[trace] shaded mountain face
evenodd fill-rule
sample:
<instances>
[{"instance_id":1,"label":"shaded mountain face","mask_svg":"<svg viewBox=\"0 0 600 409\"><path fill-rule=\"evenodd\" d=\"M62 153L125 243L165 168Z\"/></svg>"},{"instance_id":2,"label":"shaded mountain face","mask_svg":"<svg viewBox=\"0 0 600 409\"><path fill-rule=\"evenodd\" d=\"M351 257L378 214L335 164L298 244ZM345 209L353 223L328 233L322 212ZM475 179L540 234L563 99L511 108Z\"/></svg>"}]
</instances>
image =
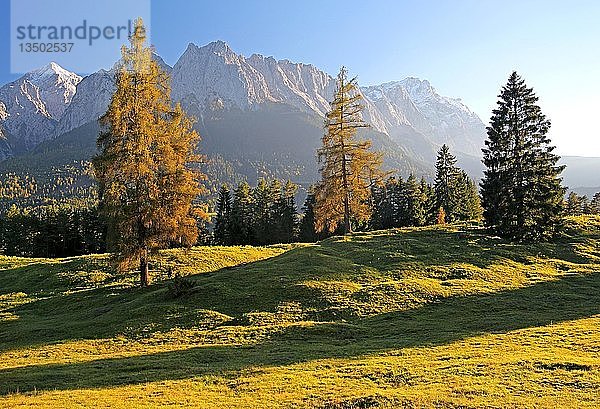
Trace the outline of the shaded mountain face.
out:
<instances>
[{"instance_id":1,"label":"shaded mountain face","mask_svg":"<svg viewBox=\"0 0 600 409\"><path fill-rule=\"evenodd\" d=\"M203 137L201 148L214 161L207 167L223 181L233 181L246 178L252 181L259 176L286 178L307 184L315 181L318 175L315 151L319 145L322 133L323 119L335 90L335 79L312 65L281 60L256 54L249 57L237 54L225 42L217 41L202 47L190 44L172 69L156 56L160 65L172 74L172 97L197 119L196 128ZM429 82L408 78L402 81L361 88L365 104L364 119L372 126L360 136L373 138L375 148L384 152L387 166L404 174L410 172L431 176L436 152L442 143L448 143L458 155L473 163L477 163L485 132L483 124L461 101L439 95ZM64 86L67 97L63 105L59 105L56 98L51 99L52 81L42 82L31 78L48 76L31 73L18 80L32 88L27 95L33 94L26 111L33 120L27 121L36 131L11 124L4 127L11 139L28 140L21 150L30 150L49 138L54 139L43 144L43 152L56 152L52 145L65 146L63 139L71 140L98 128L92 125L106 110L115 87L113 70L102 70L77 81L76 89ZM95 134L84 137L89 150L88 159L94 152ZM6 106L9 119L20 110L19 105ZM34 155L40 156L39 148Z\"/></svg>"},{"instance_id":2,"label":"shaded mountain face","mask_svg":"<svg viewBox=\"0 0 600 409\"><path fill-rule=\"evenodd\" d=\"M64 69L55 63L51 63L46 66L25 75L19 79L0 88L0 102L2 106L0 110L0 125L6 134L6 141L10 146L11 154L30 150L41 142L50 139L59 120L71 102L76 92L76 87L81 80L80 76Z\"/></svg>"},{"instance_id":3,"label":"shaded mountain face","mask_svg":"<svg viewBox=\"0 0 600 409\"><path fill-rule=\"evenodd\" d=\"M234 53L224 42L215 42L201 48L190 44L173 69L173 97L196 107L196 111L227 109L255 110L263 104L274 103L290 105L300 111L313 113L323 117L329 109L329 103L335 91L335 79L311 65L289 62L255 54L248 58ZM440 96L428 82L413 78L408 78L403 81L361 88L365 107L364 118L375 131L388 135L394 142L409 148L416 157L425 160L429 159L443 143L447 143L457 152L479 157L485 134L485 128L480 119L459 100Z\"/></svg>"}]
</instances>

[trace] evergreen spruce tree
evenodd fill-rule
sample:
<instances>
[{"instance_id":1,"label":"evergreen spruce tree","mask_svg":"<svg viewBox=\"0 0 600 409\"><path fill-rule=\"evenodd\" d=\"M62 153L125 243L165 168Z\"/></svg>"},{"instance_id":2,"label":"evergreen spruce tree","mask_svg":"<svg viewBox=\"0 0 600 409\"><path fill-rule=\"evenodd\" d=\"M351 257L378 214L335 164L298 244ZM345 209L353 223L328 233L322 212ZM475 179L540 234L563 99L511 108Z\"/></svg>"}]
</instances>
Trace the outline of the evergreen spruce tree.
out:
<instances>
[{"instance_id":1,"label":"evergreen spruce tree","mask_svg":"<svg viewBox=\"0 0 600 409\"><path fill-rule=\"evenodd\" d=\"M443 208L445 212L445 221L452 223L457 217L459 212L457 199L460 192L456 192L457 186L457 181L458 171L456 167L456 158L450 152L448 146L444 144L438 152L436 163L436 172L434 188L435 200L435 209Z\"/></svg>"},{"instance_id":2,"label":"evergreen spruce tree","mask_svg":"<svg viewBox=\"0 0 600 409\"><path fill-rule=\"evenodd\" d=\"M391 221L387 228L393 228L405 226L406 216L406 207L407 203L404 194L404 182L401 176L389 178L388 181L387 188L390 202L389 206L391 211Z\"/></svg>"},{"instance_id":3,"label":"evergreen spruce tree","mask_svg":"<svg viewBox=\"0 0 600 409\"><path fill-rule=\"evenodd\" d=\"M317 201L312 187L309 191L302 208L302 216L299 225L298 241L309 243L319 241L322 235L316 231L315 223L316 225L314 210Z\"/></svg>"},{"instance_id":4,"label":"evergreen spruce tree","mask_svg":"<svg viewBox=\"0 0 600 409\"><path fill-rule=\"evenodd\" d=\"M481 220L482 214L482 210L479 196L475 182L472 180L464 170L458 170L455 182L453 193L455 197L456 210L455 213L455 220L468 221L477 221Z\"/></svg>"},{"instance_id":5,"label":"evergreen spruce tree","mask_svg":"<svg viewBox=\"0 0 600 409\"><path fill-rule=\"evenodd\" d=\"M215 244L228 245L232 244L230 228L231 228L231 212L232 200L231 193L227 185L223 184L220 189L216 207L216 214L215 225L213 233Z\"/></svg>"},{"instance_id":6,"label":"evergreen spruce tree","mask_svg":"<svg viewBox=\"0 0 600 409\"><path fill-rule=\"evenodd\" d=\"M267 200L268 204L268 214L267 225L263 232L267 234L266 239L262 241L268 244L281 243L283 210L282 207L282 192L283 188L281 182L276 179L270 182L268 188Z\"/></svg>"},{"instance_id":7,"label":"evergreen spruce tree","mask_svg":"<svg viewBox=\"0 0 600 409\"><path fill-rule=\"evenodd\" d=\"M466 182L466 195L465 199L467 204L468 213L468 217L466 220L481 222L483 215L483 209L481 205L481 201L478 190L478 187L476 183L473 179L469 178L467 174L463 170L462 175L463 178Z\"/></svg>"},{"instance_id":8,"label":"evergreen spruce tree","mask_svg":"<svg viewBox=\"0 0 600 409\"><path fill-rule=\"evenodd\" d=\"M457 169L456 175L454 181L452 193L454 200L454 208L453 221L464 221L470 219L470 209L467 197L468 191L469 179L466 173Z\"/></svg>"},{"instance_id":9,"label":"evergreen spruce tree","mask_svg":"<svg viewBox=\"0 0 600 409\"><path fill-rule=\"evenodd\" d=\"M593 214L592 211L591 206L591 202L585 194L582 198L582 214Z\"/></svg>"},{"instance_id":10,"label":"evergreen spruce tree","mask_svg":"<svg viewBox=\"0 0 600 409\"><path fill-rule=\"evenodd\" d=\"M275 227L275 231L273 235L274 239L274 243L292 243L297 234L298 223L297 216L297 211L295 201L295 197L298 187L290 181L288 180L284 185L278 198L275 199L274 206L274 213L276 222Z\"/></svg>"},{"instance_id":11,"label":"evergreen spruce tree","mask_svg":"<svg viewBox=\"0 0 600 409\"><path fill-rule=\"evenodd\" d=\"M372 200L373 206L370 224L371 229L378 230L391 228L393 224L393 212L391 192L392 191L391 187L394 182L389 179L382 184L377 184L372 187Z\"/></svg>"},{"instance_id":12,"label":"evergreen spruce tree","mask_svg":"<svg viewBox=\"0 0 600 409\"><path fill-rule=\"evenodd\" d=\"M425 199L419 183L413 174L410 174L404 186L404 193L406 204L406 226L421 226L425 224Z\"/></svg>"},{"instance_id":13,"label":"evergreen spruce tree","mask_svg":"<svg viewBox=\"0 0 600 409\"><path fill-rule=\"evenodd\" d=\"M599 192L595 194L590 202L590 213L593 214L600 215L600 192Z\"/></svg>"},{"instance_id":14,"label":"evergreen spruce tree","mask_svg":"<svg viewBox=\"0 0 600 409\"><path fill-rule=\"evenodd\" d=\"M483 152L486 169L481 184L485 223L495 233L511 240L546 240L552 238L560 229L565 189L561 185L560 174L565 167L557 165L559 158L554 152L547 135L551 125L537 104L538 98L517 73L513 72L500 93L497 107L493 112L487 131L488 136Z\"/></svg>"},{"instance_id":15,"label":"evergreen spruce tree","mask_svg":"<svg viewBox=\"0 0 600 409\"><path fill-rule=\"evenodd\" d=\"M98 139L99 154L93 159L94 173L99 183L101 211L108 224L107 243L121 270L129 269L135 264L139 265L141 286L147 286L150 280L148 265L151 254L172 244L193 245L197 237L197 227L193 212L192 202L201 192L199 181L204 177L190 168L189 164L199 161L199 157L193 153L200 137L192 129L192 122L178 105L172 109L168 74L162 70L152 58L151 49L145 45L146 35L142 20L138 19L135 24L129 47L122 47L122 59L116 77L116 88L106 113L101 120L103 130Z\"/></svg>"},{"instance_id":16,"label":"evergreen spruce tree","mask_svg":"<svg viewBox=\"0 0 600 409\"><path fill-rule=\"evenodd\" d=\"M370 198L372 186L381 179L381 171L382 155L370 151L371 141L358 141L355 134L359 128L367 127L361 116L362 107L360 103L361 97L355 78L348 81L346 68L342 67L337 79L337 89L325 122L325 133L322 139L322 146L318 151L319 160L323 164L320 170L322 178L316 189L316 199L315 214L317 231L325 231L334 232L340 225L344 234L351 232L353 220L359 223L364 222L370 218L371 213Z\"/></svg>"},{"instance_id":17,"label":"evergreen spruce tree","mask_svg":"<svg viewBox=\"0 0 600 409\"><path fill-rule=\"evenodd\" d=\"M432 186L422 176L421 180L420 185L424 200L425 224L431 225L436 224L437 218L438 208L435 207L436 203L434 191Z\"/></svg>"},{"instance_id":18,"label":"evergreen spruce tree","mask_svg":"<svg viewBox=\"0 0 600 409\"><path fill-rule=\"evenodd\" d=\"M576 216L581 214L581 203L580 196L574 192L570 192L566 200L565 207L565 214L571 216Z\"/></svg>"},{"instance_id":19,"label":"evergreen spruce tree","mask_svg":"<svg viewBox=\"0 0 600 409\"><path fill-rule=\"evenodd\" d=\"M279 196L281 187L278 181L277 189L272 189L264 178L260 178L256 186L252 191L252 202L253 206L251 218L252 222L253 240L250 244L261 244L259 245L269 244L272 238L273 228L272 208L273 200L273 192Z\"/></svg>"},{"instance_id":20,"label":"evergreen spruce tree","mask_svg":"<svg viewBox=\"0 0 600 409\"><path fill-rule=\"evenodd\" d=\"M579 195L574 192L570 192L565 202L565 214L572 216L577 216L585 214L593 214L593 203L584 195Z\"/></svg>"},{"instance_id":21,"label":"evergreen spruce tree","mask_svg":"<svg viewBox=\"0 0 600 409\"><path fill-rule=\"evenodd\" d=\"M244 245L252 243L254 239L253 234L253 214L254 206L253 208L252 190L247 182L241 182L235 190L233 198L231 210L230 229L231 240L232 244L240 244Z\"/></svg>"}]
</instances>

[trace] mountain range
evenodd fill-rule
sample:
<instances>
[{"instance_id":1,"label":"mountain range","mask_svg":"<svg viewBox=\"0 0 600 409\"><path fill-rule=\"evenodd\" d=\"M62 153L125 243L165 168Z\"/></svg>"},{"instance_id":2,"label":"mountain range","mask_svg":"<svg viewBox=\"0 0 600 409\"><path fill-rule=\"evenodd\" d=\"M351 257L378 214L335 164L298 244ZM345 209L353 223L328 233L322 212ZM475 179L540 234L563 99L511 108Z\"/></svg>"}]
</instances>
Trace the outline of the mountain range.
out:
<instances>
[{"instance_id":1,"label":"mountain range","mask_svg":"<svg viewBox=\"0 0 600 409\"><path fill-rule=\"evenodd\" d=\"M211 180L234 183L242 178L253 182L258 176L288 178L303 184L310 184L316 180L318 173L315 152L320 143L324 116L335 89L335 78L310 64L296 63L255 54L248 57L235 53L225 42L216 41L202 47L190 44L172 68L157 55L153 57L171 75L172 97L197 119L195 127L202 136L201 150L209 159L205 166ZM117 65L109 70L102 70L82 78L54 63L50 64L0 88L0 171L26 168L28 163L38 171L49 172L67 163L86 161L94 154L98 129L98 118L105 112L114 89L114 76ZM428 81L410 77L403 80L360 88L364 101L363 118L372 126L360 135L373 139L375 148L384 152L386 165L405 175L410 172L431 177L437 149L445 142L457 156L460 164L476 178L481 172L480 154L485 136L485 125L461 100L440 95Z\"/></svg>"}]
</instances>

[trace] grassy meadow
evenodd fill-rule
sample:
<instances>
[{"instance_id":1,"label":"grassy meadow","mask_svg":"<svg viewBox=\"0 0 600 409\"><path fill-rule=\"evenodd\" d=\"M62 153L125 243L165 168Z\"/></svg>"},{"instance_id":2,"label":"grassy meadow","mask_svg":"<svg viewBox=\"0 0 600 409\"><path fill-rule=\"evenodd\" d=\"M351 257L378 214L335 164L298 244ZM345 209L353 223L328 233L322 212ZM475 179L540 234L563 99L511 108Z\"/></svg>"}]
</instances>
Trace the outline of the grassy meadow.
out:
<instances>
[{"instance_id":1,"label":"grassy meadow","mask_svg":"<svg viewBox=\"0 0 600 409\"><path fill-rule=\"evenodd\" d=\"M148 289L136 288L137 275L114 274L105 254L61 259L26 259L0 256L0 407L102 407L143 408L159 406L213 408L476 408L485 407L596 408L600 403L600 217L568 218L564 235L556 243L509 244L474 227L460 226L397 229L330 238L317 244L300 244L263 247L206 247L163 251L152 266L154 282Z\"/></svg>"}]
</instances>

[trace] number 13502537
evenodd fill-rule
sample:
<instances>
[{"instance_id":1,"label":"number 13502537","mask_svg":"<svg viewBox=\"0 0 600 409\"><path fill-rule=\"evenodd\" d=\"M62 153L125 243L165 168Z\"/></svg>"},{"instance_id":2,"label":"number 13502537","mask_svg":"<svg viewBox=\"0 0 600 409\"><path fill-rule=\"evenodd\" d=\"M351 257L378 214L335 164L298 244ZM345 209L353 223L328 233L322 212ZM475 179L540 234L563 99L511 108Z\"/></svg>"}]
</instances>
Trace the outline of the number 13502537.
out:
<instances>
[{"instance_id":1,"label":"number 13502537","mask_svg":"<svg viewBox=\"0 0 600 409\"><path fill-rule=\"evenodd\" d=\"M71 52L75 43L43 42L27 42L25 43L19 43L19 48L20 52L25 53L60 53Z\"/></svg>"}]
</instances>

